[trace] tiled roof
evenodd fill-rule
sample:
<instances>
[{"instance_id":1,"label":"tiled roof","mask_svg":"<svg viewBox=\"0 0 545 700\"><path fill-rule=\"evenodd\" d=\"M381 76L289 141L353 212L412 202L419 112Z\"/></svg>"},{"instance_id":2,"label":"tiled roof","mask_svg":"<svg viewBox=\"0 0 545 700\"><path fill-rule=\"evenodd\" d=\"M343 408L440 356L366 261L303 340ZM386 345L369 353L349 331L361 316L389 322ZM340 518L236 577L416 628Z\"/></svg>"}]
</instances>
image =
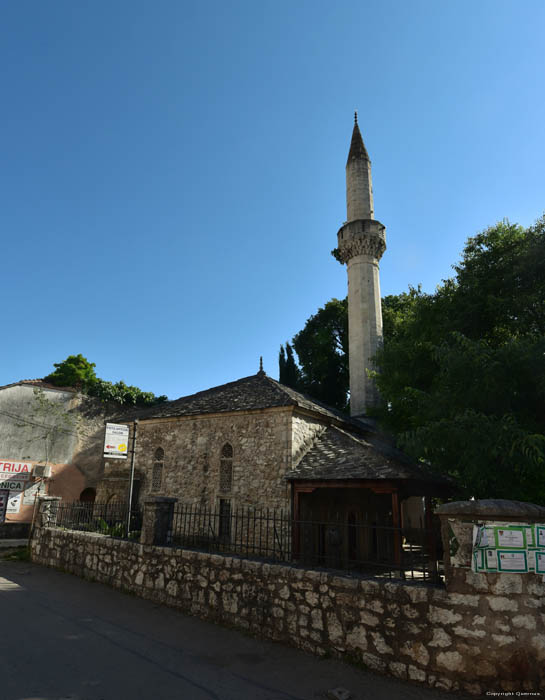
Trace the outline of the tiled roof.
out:
<instances>
[{"instance_id":1,"label":"tiled roof","mask_svg":"<svg viewBox=\"0 0 545 700\"><path fill-rule=\"evenodd\" d=\"M45 389L67 392L77 393L77 390L73 387L60 387L53 384L47 382L42 379L25 379L5 385L0 386L0 390L16 386L23 385L33 386Z\"/></svg>"},{"instance_id":2,"label":"tiled roof","mask_svg":"<svg viewBox=\"0 0 545 700\"><path fill-rule=\"evenodd\" d=\"M318 419L322 417L327 427L321 435L315 438L313 445L301 460L296 468L285 475L288 480L336 480L349 479L390 480L397 479L433 482L443 481L421 469L406 456L382 439L372 423L351 418L337 410L279 383L261 371L254 375L191 395L143 409L134 409L117 416L116 420L128 422L137 418L143 421L148 419L185 416L191 416L292 406L314 413Z\"/></svg>"},{"instance_id":3,"label":"tiled roof","mask_svg":"<svg viewBox=\"0 0 545 700\"><path fill-rule=\"evenodd\" d=\"M159 418L262 409L286 406L296 406L348 424L353 423L351 419L339 411L279 383L262 372L172 401L168 401L146 408L124 412L122 416L124 420Z\"/></svg>"},{"instance_id":4,"label":"tiled roof","mask_svg":"<svg viewBox=\"0 0 545 700\"><path fill-rule=\"evenodd\" d=\"M329 426L320 436L316 438L314 444L295 468L286 474L287 480L341 480L345 479L388 480L407 479L419 481L447 483L446 481L422 469L414 463L404 454L376 436L357 436L335 426Z\"/></svg>"}]
</instances>

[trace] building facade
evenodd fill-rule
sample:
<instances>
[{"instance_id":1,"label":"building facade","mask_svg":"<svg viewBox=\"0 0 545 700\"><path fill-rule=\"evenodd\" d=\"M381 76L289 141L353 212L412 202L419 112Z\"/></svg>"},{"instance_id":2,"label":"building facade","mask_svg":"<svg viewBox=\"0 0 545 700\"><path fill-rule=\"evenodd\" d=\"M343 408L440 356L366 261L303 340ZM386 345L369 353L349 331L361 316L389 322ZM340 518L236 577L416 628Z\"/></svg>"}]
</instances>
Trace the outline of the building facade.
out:
<instances>
[{"instance_id":1,"label":"building facade","mask_svg":"<svg viewBox=\"0 0 545 700\"><path fill-rule=\"evenodd\" d=\"M71 388L59 388L40 380L25 380L0 388L0 523L26 523L31 522L36 494L40 492L58 496L68 501L94 498L95 490L102 476L103 464L101 455L104 430L105 411L99 402L84 396Z\"/></svg>"}]
</instances>

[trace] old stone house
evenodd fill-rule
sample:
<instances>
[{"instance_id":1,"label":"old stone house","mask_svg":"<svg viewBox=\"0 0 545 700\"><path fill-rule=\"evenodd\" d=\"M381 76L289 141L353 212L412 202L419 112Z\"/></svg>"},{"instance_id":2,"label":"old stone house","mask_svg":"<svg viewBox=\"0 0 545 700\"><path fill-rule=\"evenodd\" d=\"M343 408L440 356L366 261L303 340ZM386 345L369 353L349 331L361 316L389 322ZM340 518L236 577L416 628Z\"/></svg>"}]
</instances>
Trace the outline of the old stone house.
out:
<instances>
[{"instance_id":1,"label":"old stone house","mask_svg":"<svg viewBox=\"0 0 545 700\"><path fill-rule=\"evenodd\" d=\"M101 454L106 411L100 403L81 394L71 387L56 387L40 379L21 381L0 387L0 523L26 523L31 521L36 491L59 496L68 501L93 499L97 485L102 477L103 465ZM51 475L42 477L50 472L36 467L49 467Z\"/></svg>"}]
</instances>

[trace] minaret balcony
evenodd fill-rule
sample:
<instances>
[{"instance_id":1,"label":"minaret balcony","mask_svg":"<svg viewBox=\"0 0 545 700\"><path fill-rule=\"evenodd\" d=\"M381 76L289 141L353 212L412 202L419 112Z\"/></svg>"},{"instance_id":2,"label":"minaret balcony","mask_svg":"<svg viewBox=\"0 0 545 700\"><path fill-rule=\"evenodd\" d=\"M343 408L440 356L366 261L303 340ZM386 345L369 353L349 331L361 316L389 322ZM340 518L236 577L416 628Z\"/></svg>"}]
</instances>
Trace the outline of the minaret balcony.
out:
<instances>
[{"instance_id":1,"label":"minaret balcony","mask_svg":"<svg viewBox=\"0 0 545 700\"><path fill-rule=\"evenodd\" d=\"M331 252L337 260L342 264L346 263L353 258L360 255L366 255L379 261L386 249L385 226L378 221L373 219L358 219L345 223L339 230L337 235L338 243L338 247Z\"/></svg>"}]
</instances>

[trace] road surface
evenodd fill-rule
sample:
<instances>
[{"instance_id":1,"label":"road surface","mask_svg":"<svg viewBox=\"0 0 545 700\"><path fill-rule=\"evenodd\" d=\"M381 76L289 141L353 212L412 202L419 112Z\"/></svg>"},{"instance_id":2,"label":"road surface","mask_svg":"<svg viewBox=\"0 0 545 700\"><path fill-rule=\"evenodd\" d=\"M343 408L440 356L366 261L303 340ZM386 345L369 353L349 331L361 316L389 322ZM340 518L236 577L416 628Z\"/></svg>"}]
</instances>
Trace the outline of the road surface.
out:
<instances>
[{"instance_id":1,"label":"road surface","mask_svg":"<svg viewBox=\"0 0 545 700\"><path fill-rule=\"evenodd\" d=\"M332 659L322 659L279 644L264 641L184 615L178 612L77 577L23 562L0 561L0 612L2 623L0 698L6 700L325 700L330 690L340 688L348 690L352 700L451 700L462 697L372 674Z\"/></svg>"}]
</instances>

